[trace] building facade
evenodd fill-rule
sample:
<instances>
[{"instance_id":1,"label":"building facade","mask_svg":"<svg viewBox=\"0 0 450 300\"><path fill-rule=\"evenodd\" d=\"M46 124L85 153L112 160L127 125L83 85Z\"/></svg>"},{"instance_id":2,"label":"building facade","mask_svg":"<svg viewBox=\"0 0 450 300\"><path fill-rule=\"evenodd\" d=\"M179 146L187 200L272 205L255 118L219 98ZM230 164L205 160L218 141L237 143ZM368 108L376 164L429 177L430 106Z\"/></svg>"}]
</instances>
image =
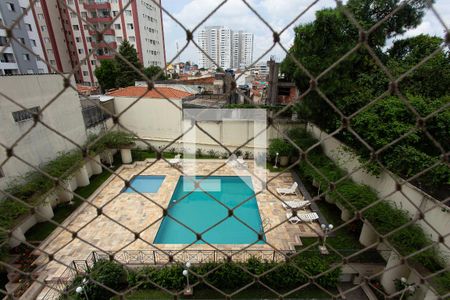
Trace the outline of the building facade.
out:
<instances>
[{"instance_id":1,"label":"building facade","mask_svg":"<svg viewBox=\"0 0 450 300\"><path fill-rule=\"evenodd\" d=\"M121 43L127 39L136 48L139 58L144 67L153 66L165 67L165 55L163 26L161 9L152 0L138 0L134 1L119 0L39 0L31 7L29 15L36 30L35 42L40 41L42 57L49 63L51 72L62 72L66 73L74 71L76 82L87 85L98 85L94 72L96 67L100 65L100 60L113 58ZM31 6L29 0L11 0L11 2L25 2L23 7ZM1 6L6 8L8 2L1 1ZM19 10L21 5L17 5Z\"/></svg>"},{"instance_id":2,"label":"building facade","mask_svg":"<svg viewBox=\"0 0 450 300\"><path fill-rule=\"evenodd\" d=\"M197 38L199 46L203 51L199 51L199 66L207 69L219 66L224 69L229 68L243 68L251 64L253 59L253 34L251 33L241 31L235 32L228 28L220 26L209 26L200 30Z\"/></svg>"},{"instance_id":3,"label":"building facade","mask_svg":"<svg viewBox=\"0 0 450 300\"><path fill-rule=\"evenodd\" d=\"M72 141L81 146L86 142L87 136L83 120L81 105L77 92L72 89L66 89L59 95L58 99L46 107L40 118L46 125L56 130L68 139L62 137L40 123L34 124L33 114L44 108L61 90L63 83L63 77L58 74L47 74L43 75L32 75L0 76L0 89L10 98L19 102L24 107L20 107L0 95L0 139L7 148L13 146L14 155L34 166L37 167L57 157L59 153L72 150L76 148ZM4 188L18 176L24 175L34 169L15 157L11 157L0 168L0 188ZM0 151L0 161L4 162L7 157L5 151ZM33 130L29 131L32 126ZM24 138L20 137L25 134Z\"/></svg>"},{"instance_id":4,"label":"building facade","mask_svg":"<svg viewBox=\"0 0 450 300\"><path fill-rule=\"evenodd\" d=\"M14 36L18 41L7 38L6 30L0 28L0 75L28 74L47 73L48 69L47 65L43 62L44 57L43 49L39 35L38 29L31 11L26 9L29 7L29 0L9 0L7 1L0 1L0 22L6 27L12 27L15 21L23 15L17 25L13 26L12 32Z\"/></svg>"}]
</instances>

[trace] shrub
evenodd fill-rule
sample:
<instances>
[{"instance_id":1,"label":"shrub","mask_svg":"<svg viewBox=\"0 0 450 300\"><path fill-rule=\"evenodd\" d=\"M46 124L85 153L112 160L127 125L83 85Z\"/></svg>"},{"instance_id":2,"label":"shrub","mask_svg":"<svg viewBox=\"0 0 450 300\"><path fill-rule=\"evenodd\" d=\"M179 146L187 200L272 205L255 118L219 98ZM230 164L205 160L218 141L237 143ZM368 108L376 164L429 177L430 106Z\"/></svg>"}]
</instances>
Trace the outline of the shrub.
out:
<instances>
[{"instance_id":1,"label":"shrub","mask_svg":"<svg viewBox=\"0 0 450 300\"><path fill-rule=\"evenodd\" d=\"M282 139L277 138L272 140L271 141L269 147L269 154L273 159L276 155L277 152L281 156L289 156L292 152L293 146L288 142Z\"/></svg>"},{"instance_id":2,"label":"shrub","mask_svg":"<svg viewBox=\"0 0 450 300\"><path fill-rule=\"evenodd\" d=\"M103 146L107 148L114 149L129 146L134 144L134 136L131 134L127 132L119 131L111 131L101 137L99 141L97 142L96 147L102 148Z\"/></svg>"},{"instance_id":3,"label":"shrub","mask_svg":"<svg viewBox=\"0 0 450 300\"><path fill-rule=\"evenodd\" d=\"M96 262L92 268L89 273L91 280L86 284L85 289L86 293L90 299L103 300L108 300L115 294L92 281L93 280L99 283L116 291L120 291L128 286L127 277L127 272L122 265L118 264L118 263L105 260L101 260Z\"/></svg>"}]
</instances>

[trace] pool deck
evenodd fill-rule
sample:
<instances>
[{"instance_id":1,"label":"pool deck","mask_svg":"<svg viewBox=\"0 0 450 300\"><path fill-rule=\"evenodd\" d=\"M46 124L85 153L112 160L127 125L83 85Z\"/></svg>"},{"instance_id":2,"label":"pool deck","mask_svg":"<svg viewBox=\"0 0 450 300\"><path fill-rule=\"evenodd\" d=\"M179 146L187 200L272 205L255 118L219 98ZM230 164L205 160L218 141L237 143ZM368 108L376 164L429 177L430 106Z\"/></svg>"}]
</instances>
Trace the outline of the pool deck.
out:
<instances>
[{"instance_id":1,"label":"pool deck","mask_svg":"<svg viewBox=\"0 0 450 300\"><path fill-rule=\"evenodd\" d=\"M47 253L52 253L55 259L63 262L68 265L74 260L84 260L94 251L119 252L123 250L178 250L182 249L197 250L211 250L215 248L225 250L255 249L260 250L293 250L296 245L301 245L301 237L315 237L322 232L318 222L296 224L290 224L286 219L286 211L279 200L268 191L262 188L262 184L247 170L235 169L227 165L217 170L225 161L221 160L196 160L196 170L183 169L187 174L227 176L252 176L252 181L263 223L268 222L265 231L267 244L243 245L230 245L216 244L212 246L205 244L182 245L174 244L152 244L163 216L163 208L167 207L180 176L181 172L163 161L147 161L123 166L116 171L123 178L130 179L136 175L166 175L165 179L157 193L141 195L134 193L120 193L124 186L124 182L118 176L113 176L106 182L87 200L91 203L83 203L63 224L69 230L77 233L75 239L70 231L58 229L40 246ZM265 169L253 170L253 161L248 161L249 168L258 176L266 176L267 188L275 193L276 187L287 187L293 184L294 180L289 172L284 174L272 173ZM48 275L47 280L57 279L67 267L55 261L49 261L47 255L42 255L36 262ZM292 200L299 196L284 196L283 200ZM101 214L97 208L101 208Z\"/></svg>"}]
</instances>

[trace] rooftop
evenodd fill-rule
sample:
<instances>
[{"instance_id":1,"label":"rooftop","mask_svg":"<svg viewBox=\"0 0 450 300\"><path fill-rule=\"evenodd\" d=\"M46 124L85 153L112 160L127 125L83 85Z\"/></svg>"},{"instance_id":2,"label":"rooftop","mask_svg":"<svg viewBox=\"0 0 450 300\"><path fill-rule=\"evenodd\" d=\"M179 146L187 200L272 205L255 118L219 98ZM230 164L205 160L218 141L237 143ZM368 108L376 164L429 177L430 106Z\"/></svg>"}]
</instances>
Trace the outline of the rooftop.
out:
<instances>
[{"instance_id":1,"label":"rooftop","mask_svg":"<svg viewBox=\"0 0 450 300\"><path fill-rule=\"evenodd\" d=\"M122 88L110 92L106 95L117 97L135 97L150 98L163 99L167 98L174 99L180 99L193 95L187 92L181 91L177 89L166 87L158 87L148 91L147 87L131 86L130 87Z\"/></svg>"}]
</instances>

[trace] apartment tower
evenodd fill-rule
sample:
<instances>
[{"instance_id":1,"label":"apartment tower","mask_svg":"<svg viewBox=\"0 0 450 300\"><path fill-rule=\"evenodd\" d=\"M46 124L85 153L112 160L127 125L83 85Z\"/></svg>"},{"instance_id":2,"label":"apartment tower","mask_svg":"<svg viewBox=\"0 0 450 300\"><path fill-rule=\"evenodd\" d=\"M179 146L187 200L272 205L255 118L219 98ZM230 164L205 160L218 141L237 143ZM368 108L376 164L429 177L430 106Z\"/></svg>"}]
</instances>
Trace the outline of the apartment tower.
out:
<instances>
[{"instance_id":1,"label":"apartment tower","mask_svg":"<svg viewBox=\"0 0 450 300\"><path fill-rule=\"evenodd\" d=\"M242 68L250 65L253 60L253 34L241 31L235 32L232 30L222 26L208 26L201 30L200 31L197 38L199 46L203 51L199 50L200 60L199 58L200 67L207 68L213 68L217 66L212 62L217 62L217 65L223 68Z\"/></svg>"}]
</instances>

